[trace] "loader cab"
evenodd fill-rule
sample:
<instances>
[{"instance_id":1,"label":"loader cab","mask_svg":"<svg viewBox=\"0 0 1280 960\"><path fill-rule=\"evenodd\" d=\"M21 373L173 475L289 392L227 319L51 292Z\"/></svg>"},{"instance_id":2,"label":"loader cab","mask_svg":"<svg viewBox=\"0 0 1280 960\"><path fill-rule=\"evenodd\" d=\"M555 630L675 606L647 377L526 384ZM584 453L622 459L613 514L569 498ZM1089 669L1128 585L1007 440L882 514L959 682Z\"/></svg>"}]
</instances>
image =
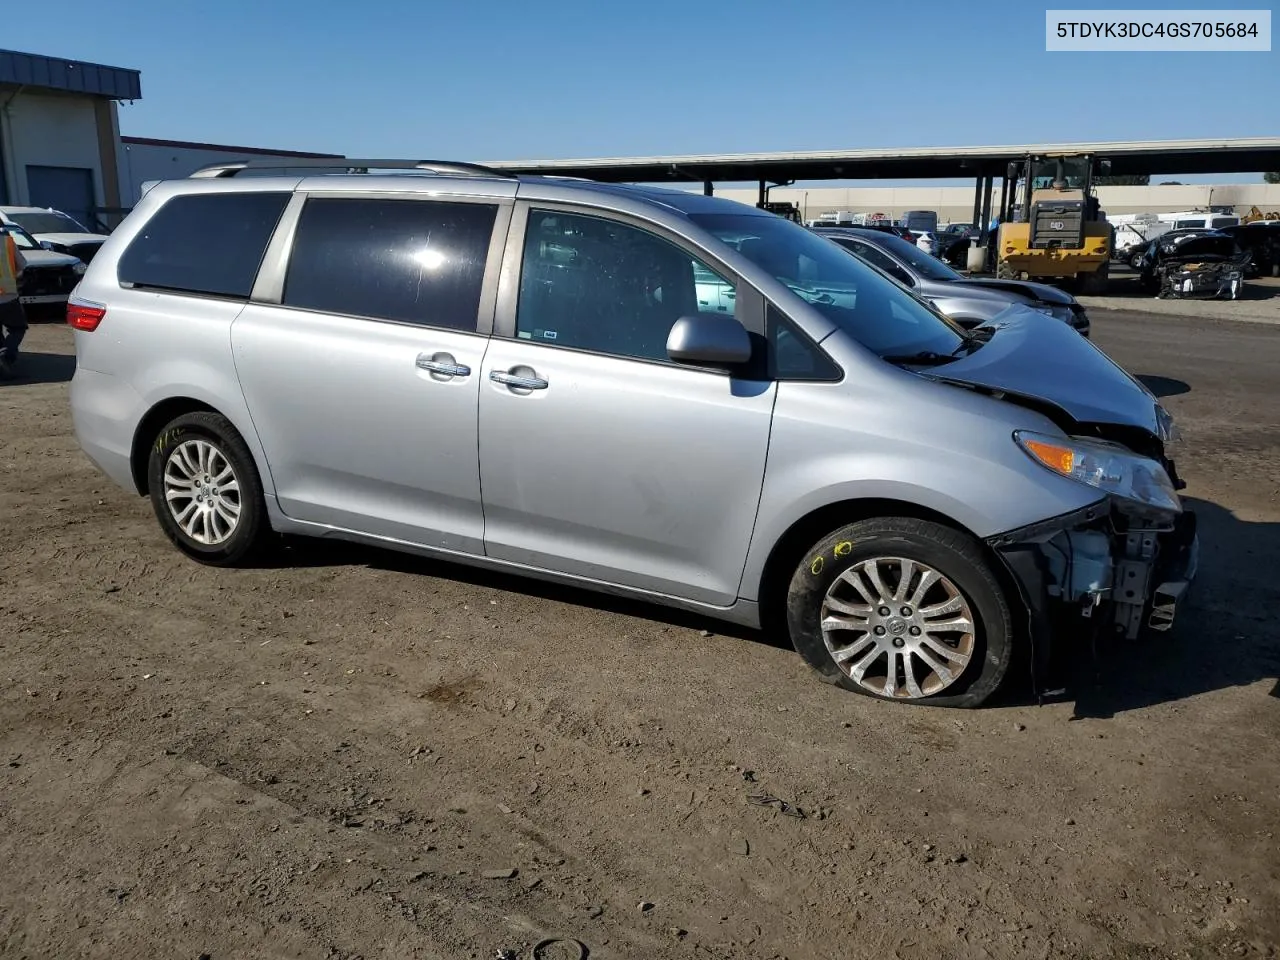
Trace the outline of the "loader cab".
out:
<instances>
[{"instance_id":1,"label":"loader cab","mask_svg":"<svg viewBox=\"0 0 1280 960\"><path fill-rule=\"evenodd\" d=\"M1028 188L1030 195L1030 244L1033 249L1080 249L1084 243L1086 223L1100 219L1097 199L1092 190L1093 157L1086 155L1039 158L1029 159Z\"/></svg>"}]
</instances>

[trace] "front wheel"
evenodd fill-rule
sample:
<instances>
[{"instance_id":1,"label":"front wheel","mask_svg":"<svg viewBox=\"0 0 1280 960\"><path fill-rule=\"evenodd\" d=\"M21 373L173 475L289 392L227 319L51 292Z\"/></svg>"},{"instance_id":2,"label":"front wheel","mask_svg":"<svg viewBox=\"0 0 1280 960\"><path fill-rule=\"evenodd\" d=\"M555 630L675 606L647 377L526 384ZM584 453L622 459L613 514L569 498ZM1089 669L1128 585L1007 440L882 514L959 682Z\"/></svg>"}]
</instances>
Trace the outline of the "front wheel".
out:
<instances>
[{"instance_id":1,"label":"front wheel","mask_svg":"<svg viewBox=\"0 0 1280 960\"><path fill-rule=\"evenodd\" d=\"M1080 289L1083 294L1099 296L1105 294L1108 288L1109 280L1109 263L1104 262L1097 270L1080 276Z\"/></svg>"},{"instance_id":2,"label":"front wheel","mask_svg":"<svg viewBox=\"0 0 1280 960\"><path fill-rule=\"evenodd\" d=\"M1013 654L1011 615L1005 595L976 540L940 524L909 518L883 518L858 522L836 530L808 551L793 575L787 597L788 628L794 647L822 678L851 691L875 697L941 706L978 707L994 693L1006 676Z\"/></svg>"}]
</instances>

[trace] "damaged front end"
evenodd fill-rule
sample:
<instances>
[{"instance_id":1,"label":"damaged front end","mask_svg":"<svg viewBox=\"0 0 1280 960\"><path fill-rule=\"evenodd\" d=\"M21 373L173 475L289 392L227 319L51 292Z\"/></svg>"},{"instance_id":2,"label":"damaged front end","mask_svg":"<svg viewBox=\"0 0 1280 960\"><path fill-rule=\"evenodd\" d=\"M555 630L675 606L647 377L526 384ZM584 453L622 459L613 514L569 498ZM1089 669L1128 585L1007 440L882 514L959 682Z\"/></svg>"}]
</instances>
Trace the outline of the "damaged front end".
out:
<instances>
[{"instance_id":1,"label":"damaged front end","mask_svg":"<svg viewBox=\"0 0 1280 960\"><path fill-rule=\"evenodd\" d=\"M1168 299L1238 299L1243 286L1245 271L1249 257L1230 235L1206 231L1176 234L1158 241L1153 272L1158 289L1157 297Z\"/></svg>"},{"instance_id":2,"label":"damaged front end","mask_svg":"<svg viewBox=\"0 0 1280 960\"><path fill-rule=\"evenodd\" d=\"M1199 545L1194 512L1184 507L1175 491L1184 487L1161 439L1130 430L1102 430L1125 438L1123 443L1116 439L1072 438L1073 442L1048 444L1052 449L1032 452L1038 457L1084 456L1084 469L1090 471L1105 496L1083 509L988 539L988 545L999 555L1016 582L1029 615L1036 693L1056 685L1071 649L1105 638L1134 640L1147 631L1168 631L1197 573Z\"/></svg>"},{"instance_id":3,"label":"damaged front end","mask_svg":"<svg viewBox=\"0 0 1280 960\"><path fill-rule=\"evenodd\" d=\"M1159 289L1158 297L1164 299L1238 299L1244 282L1244 263L1233 260L1207 262L1163 262L1157 270Z\"/></svg>"}]
</instances>

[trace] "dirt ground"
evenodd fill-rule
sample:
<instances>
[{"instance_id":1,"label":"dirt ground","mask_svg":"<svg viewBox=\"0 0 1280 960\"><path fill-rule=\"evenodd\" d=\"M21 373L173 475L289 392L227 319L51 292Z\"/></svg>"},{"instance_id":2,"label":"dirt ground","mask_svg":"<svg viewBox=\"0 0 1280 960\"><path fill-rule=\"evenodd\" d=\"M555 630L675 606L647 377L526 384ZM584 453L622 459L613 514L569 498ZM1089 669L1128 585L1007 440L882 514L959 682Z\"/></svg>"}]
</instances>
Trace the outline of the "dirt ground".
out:
<instances>
[{"instance_id":1,"label":"dirt ground","mask_svg":"<svg viewBox=\"0 0 1280 960\"><path fill-rule=\"evenodd\" d=\"M1168 636L1134 648L1099 650L1096 679L1064 702L960 712L875 702L818 683L792 651L760 637L662 610L357 548L301 546L277 569L209 570L184 559L164 540L147 504L97 475L72 440L66 388L75 364L67 328L33 326L25 382L0 384L0 950L3 958L572 958L564 942L534 951L541 938L577 938L595 958L1090 958L1275 957L1280 946L1280 635L1280 328L1098 311L1095 340L1164 395L1184 428L1187 448L1180 461L1205 539L1197 602ZM803 819L747 800L761 793L800 806Z\"/></svg>"}]
</instances>

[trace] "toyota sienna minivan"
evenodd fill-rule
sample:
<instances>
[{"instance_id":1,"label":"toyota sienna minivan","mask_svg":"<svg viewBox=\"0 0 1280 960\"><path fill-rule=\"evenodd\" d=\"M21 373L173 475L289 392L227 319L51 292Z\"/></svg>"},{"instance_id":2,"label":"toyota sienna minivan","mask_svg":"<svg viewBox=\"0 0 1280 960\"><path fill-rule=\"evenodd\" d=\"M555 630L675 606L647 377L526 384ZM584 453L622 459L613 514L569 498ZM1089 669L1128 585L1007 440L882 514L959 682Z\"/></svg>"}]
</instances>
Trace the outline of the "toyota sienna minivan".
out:
<instances>
[{"instance_id":1,"label":"toyota sienna minivan","mask_svg":"<svg viewBox=\"0 0 1280 960\"><path fill-rule=\"evenodd\" d=\"M1176 428L1152 394L1065 323L1019 305L968 331L826 239L769 212L692 192L514 175L462 163L321 161L286 178L248 164L223 165L153 187L94 257L68 308L78 360L70 392L77 438L88 456L116 483L151 500L160 526L181 552L206 565L245 564L282 534L340 538L621 594L781 632L823 679L852 691L893 700L971 707L986 701L1022 655L1040 680L1055 644L1101 635L1113 642L1168 627L1196 568L1199 541L1170 456Z\"/></svg>"}]
</instances>

